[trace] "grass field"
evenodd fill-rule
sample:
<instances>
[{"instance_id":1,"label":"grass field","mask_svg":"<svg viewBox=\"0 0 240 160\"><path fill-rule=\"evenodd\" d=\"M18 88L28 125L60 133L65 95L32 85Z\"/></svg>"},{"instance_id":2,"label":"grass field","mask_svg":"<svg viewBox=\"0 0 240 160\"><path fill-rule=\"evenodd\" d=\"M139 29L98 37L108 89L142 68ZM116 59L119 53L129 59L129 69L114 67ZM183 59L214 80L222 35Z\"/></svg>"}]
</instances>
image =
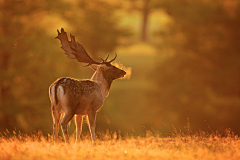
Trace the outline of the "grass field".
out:
<instances>
[{"instance_id":1,"label":"grass field","mask_svg":"<svg viewBox=\"0 0 240 160\"><path fill-rule=\"evenodd\" d=\"M54 159L58 160L65 159L101 159L105 160L112 159L116 160L119 159L140 159L146 160L150 159L167 160L194 160L192 159L203 160L213 159L216 160L235 160L240 159L240 139L236 136L230 134L224 137L210 135L200 134L192 136L187 136L177 135L165 138L161 137L150 132L146 137L135 137L127 136L123 138L119 137L116 133L111 135L109 134L102 135L102 137L98 139L94 147L88 137L86 137L80 142L76 144L74 142L74 138L72 135L70 145L66 145L65 143L61 142L57 144L53 143L51 136L45 137L40 134L26 135L20 134L9 137L10 136L1 136L0 141L0 160L24 160L26 159L31 160Z\"/></svg>"}]
</instances>

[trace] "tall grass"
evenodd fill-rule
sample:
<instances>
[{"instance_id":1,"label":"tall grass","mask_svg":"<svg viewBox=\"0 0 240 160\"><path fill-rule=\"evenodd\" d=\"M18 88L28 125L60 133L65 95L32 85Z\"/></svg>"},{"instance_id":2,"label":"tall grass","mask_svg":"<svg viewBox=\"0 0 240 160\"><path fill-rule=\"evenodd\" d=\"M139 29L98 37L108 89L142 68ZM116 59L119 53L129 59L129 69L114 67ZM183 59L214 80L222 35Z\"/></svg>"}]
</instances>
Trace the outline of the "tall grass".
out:
<instances>
[{"instance_id":1,"label":"tall grass","mask_svg":"<svg viewBox=\"0 0 240 160\"><path fill-rule=\"evenodd\" d=\"M11 136L8 134L2 134L0 138L0 160L24 160L26 159L31 160L54 159L58 160L65 159L101 159L105 160L112 159L140 159L148 160L146 159L177 160L190 160L194 159L203 160L211 159L222 160L235 160L240 159L240 141L237 135L235 135L228 130L225 135L214 134L207 135L206 133L202 132L192 135L185 135L176 131L170 137L162 137L158 134L147 130L146 136L142 137L137 137L129 136L121 137L115 133L111 134L107 133L101 135L98 139L95 146L92 146L90 138L86 136L82 138L82 141L76 144L74 142L74 135L70 139L70 145L60 142L55 145L51 136L44 137L41 132L30 135L26 135L19 133L15 133Z\"/></svg>"}]
</instances>

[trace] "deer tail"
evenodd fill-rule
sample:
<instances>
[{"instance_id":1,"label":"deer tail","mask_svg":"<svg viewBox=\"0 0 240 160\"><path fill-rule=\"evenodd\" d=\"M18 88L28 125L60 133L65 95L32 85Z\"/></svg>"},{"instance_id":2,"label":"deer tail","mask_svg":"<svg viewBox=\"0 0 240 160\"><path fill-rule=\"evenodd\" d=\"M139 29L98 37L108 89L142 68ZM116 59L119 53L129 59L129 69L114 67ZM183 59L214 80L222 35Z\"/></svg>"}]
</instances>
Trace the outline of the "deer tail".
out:
<instances>
[{"instance_id":1,"label":"deer tail","mask_svg":"<svg viewBox=\"0 0 240 160\"><path fill-rule=\"evenodd\" d=\"M57 89L59 85L59 83L56 83L55 87L54 85L54 91L55 103L57 106L58 102L57 91Z\"/></svg>"},{"instance_id":2,"label":"deer tail","mask_svg":"<svg viewBox=\"0 0 240 160\"><path fill-rule=\"evenodd\" d=\"M51 101L53 106L58 104L57 89L59 86L58 80L57 82L52 84L50 88L50 93Z\"/></svg>"},{"instance_id":3,"label":"deer tail","mask_svg":"<svg viewBox=\"0 0 240 160\"><path fill-rule=\"evenodd\" d=\"M55 82L52 88L53 88L53 90L52 94L54 94L55 104L57 105L59 101L57 96L58 88L61 84L61 82L65 80L67 78L61 78ZM65 90L63 86L63 91L64 93L62 94L65 94Z\"/></svg>"},{"instance_id":4,"label":"deer tail","mask_svg":"<svg viewBox=\"0 0 240 160\"><path fill-rule=\"evenodd\" d=\"M51 85L49 91L50 98L51 100L52 106L56 105L56 101L55 96L56 98L55 93L55 88L56 84L55 83Z\"/></svg>"}]
</instances>

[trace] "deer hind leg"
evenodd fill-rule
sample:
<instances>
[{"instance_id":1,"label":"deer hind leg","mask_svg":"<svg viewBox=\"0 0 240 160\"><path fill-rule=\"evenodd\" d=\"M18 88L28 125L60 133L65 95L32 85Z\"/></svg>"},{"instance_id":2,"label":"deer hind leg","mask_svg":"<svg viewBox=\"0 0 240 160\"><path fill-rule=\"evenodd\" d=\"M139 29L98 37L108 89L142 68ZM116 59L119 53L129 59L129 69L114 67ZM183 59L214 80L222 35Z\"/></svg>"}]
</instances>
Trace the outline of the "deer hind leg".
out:
<instances>
[{"instance_id":1,"label":"deer hind leg","mask_svg":"<svg viewBox=\"0 0 240 160\"><path fill-rule=\"evenodd\" d=\"M75 119L76 129L76 144L80 139L80 135L82 131L82 117L83 119L82 115L76 115Z\"/></svg>"},{"instance_id":2,"label":"deer hind leg","mask_svg":"<svg viewBox=\"0 0 240 160\"><path fill-rule=\"evenodd\" d=\"M88 114L89 129L91 134L91 138L94 145L95 143L96 138L95 135L95 123L96 115L96 111L90 111Z\"/></svg>"},{"instance_id":3,"label":"deer hind leg","mask_svg":"<svg viewBox=\"0 0 240 160\"><path fill-rule=\"evenodd\" d=\"M74 112L65 112L64 116L60 123L62 128L62 130L64 137L66 143L69 143L69 137L67 131L67 126L69 121L73 118L74 114Z\"/></svg>"},{"instance_id":4,"label":"deer hind leg","mask_svg":"<svg viewBox=\"0 0 240 160\"><path fill-rule=\"evenodd\" d=\"M54 142L56 143L58 140L58 136L59 126L59 122L61 114L57 112L54 108L53 106L52 110L53 122L54 120L53 125L53 132Z\"/></svg>"}]
</instances>

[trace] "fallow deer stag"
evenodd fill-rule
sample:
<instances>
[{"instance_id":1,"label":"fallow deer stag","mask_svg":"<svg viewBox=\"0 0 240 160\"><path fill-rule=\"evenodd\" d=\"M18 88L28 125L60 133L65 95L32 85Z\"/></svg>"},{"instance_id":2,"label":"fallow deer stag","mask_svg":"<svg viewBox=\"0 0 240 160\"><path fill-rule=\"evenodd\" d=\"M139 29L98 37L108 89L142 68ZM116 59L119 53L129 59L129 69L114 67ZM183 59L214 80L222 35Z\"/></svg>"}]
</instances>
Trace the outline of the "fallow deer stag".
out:
<instances>
[{"instance_id":1,"label":"fallow deer stag","mask_svg":"<svg viewBox=\"0 0 240 160\"><path fill-rule=\"evenodd\" d=\"M62 128L63 135L66 143L69 143L69 138L67 132L67 125L74 115L76 115L75 124L76 122L76 142L79 140L82 129L82 118L85 114L88 117L89 127L93 144L95 140L95 127L96 113L100 108L103 104L103 102L108 95L109 91L112 81L125 76L126 72L116 67L111 64L117 57L115 52L115 57L111 60L107 61L109 54L105 60L101 58L101 62L94 61L87 53L81 44L75 41L75 36L70 34L71 41L68 40L67 34L62 27L61 34L57 29L58 33L57 37L61 42L62 48L70 59L77 59L79 62L88 63L86 66L90 66L95 72L90 80L81 80L70 78L59 78L50 86L49 91L50 96L53 121L53 129L54 141L57 142L58 136L58 128L61 114L65 113L60 123Z\"/></svg>"}]
</instances>

